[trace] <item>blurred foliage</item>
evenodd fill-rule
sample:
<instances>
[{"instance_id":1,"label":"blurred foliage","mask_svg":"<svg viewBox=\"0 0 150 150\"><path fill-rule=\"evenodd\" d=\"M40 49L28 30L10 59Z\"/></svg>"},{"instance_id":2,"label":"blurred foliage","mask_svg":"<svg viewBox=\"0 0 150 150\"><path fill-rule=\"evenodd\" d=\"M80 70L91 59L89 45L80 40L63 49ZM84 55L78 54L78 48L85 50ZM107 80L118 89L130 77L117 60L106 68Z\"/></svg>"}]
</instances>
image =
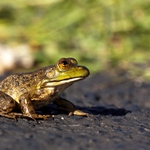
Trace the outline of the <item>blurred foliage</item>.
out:
<instances>
[{"instance_id":1,"label":"blurred foliage","mask_svg":"<svg viewBox=\"0 0 150 150\"><path fill-rule=\"evenodd\" d=\"M31 46L37 63L47 64L56 62L61 57L66 57L71 56L76 58L80 63L88 66L92 72L104 69L109 69L113 67L117 67L123 69L127 69L132 73L139 68L137 64L147 64L150 60L150 8L149 0L107 0L108 1L100 0L41 0L36 0L32 1L26 0L7 0L3 1L0 1L0 43L9 44L9 45L14 44L26 43ZM145 75L150 75L150 70L148 66L145 69Z\"/></svg>"}]
</instances>

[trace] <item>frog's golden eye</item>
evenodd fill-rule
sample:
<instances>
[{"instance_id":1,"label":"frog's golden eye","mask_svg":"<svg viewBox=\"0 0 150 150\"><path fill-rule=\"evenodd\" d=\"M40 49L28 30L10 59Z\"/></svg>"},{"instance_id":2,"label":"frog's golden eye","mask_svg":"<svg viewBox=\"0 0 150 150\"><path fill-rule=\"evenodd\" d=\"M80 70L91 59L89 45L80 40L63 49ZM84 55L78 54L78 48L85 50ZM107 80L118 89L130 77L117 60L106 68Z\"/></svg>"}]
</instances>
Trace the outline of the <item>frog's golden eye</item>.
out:
<instances>
[{"instance_id":1,"label":"frog's golden eye","mask_svg":"<svg viewBox=\"0 0 150 150\"><path fill-rule=\"evenodd\" d=\"M60 71L67 71L70 67L71 64L69 59L63 58L61 59L60 59L57 65Z\"/></svg>"}]
</instances>

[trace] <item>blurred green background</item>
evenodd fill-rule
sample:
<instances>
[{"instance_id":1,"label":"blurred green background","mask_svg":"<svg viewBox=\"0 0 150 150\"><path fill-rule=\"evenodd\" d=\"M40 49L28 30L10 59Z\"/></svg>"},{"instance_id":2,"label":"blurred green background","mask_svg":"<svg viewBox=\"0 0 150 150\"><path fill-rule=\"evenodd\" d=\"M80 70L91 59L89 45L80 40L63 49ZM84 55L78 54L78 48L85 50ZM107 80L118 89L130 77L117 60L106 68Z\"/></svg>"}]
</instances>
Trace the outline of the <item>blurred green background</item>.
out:
<instances>
[{"instance_id":1,"label":"blurred green background","mask_svg":"<svg viewBox=\"0 0 150 150\"><path fill-rule=\"evenodd\" d=\"M66 57L70 56L76 58L80 64L86 65L92 73L104 70L115 68L123 70L127 70L133 74L134 74L148 78L150 75L150 65L149 67L150 59L150 0L105 0L51 0L33 0L35 1L27 0L6 0L4 1L0 1L0 43L4 45L8 45L11 47L15 45L25 44L29 46L34 57L34 64L41 66L56 63L57 60L62 57Z\"/></svg>"}]
</instances>

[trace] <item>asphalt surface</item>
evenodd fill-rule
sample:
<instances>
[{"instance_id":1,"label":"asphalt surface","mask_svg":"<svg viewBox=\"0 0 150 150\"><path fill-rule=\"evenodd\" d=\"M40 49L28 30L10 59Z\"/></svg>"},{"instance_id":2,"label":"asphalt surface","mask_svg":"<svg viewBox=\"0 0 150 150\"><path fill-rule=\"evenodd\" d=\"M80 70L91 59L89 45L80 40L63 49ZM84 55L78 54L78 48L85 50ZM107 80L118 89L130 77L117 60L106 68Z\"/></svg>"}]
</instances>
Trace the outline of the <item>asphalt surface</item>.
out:
<instances>
[{"instance_id":1,"label":"asphalt surface","mask_svg":"<svg viewBox=\"0 0 150 150\"><path fill-rule=\"evenodd\" d=\"M50 118L45 121L35 121L24 119L19 119L15 121L11 119L0 117L0 150L37 150L149 150L150 148L150 83L140 83L130 80L121 74L112 76L107 73L101 73L89 77L85 80L76 83L67 89L62 96L73 102L78 108L91 114L91 117L85 117L71 116L59 111L53 104L42 110L48 112L54 115L54 118Z\"/></svg>"}]
</instances>

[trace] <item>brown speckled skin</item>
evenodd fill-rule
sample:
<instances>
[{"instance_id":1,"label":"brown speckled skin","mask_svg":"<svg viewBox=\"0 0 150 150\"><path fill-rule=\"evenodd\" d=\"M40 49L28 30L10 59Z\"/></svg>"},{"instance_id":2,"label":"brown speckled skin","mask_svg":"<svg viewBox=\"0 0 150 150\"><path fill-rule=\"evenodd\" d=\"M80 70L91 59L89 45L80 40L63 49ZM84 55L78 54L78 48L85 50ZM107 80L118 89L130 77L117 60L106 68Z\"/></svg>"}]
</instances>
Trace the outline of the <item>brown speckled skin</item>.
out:
<instances>
[{"instance_id":1,"label":"brown speckled skin","mask_svg":"<svg viewBox=\"0 0 150 150\"><path fill-rule=\"evenodd\" d=\"M25 73L19 73L11 75L6 78L2 81L0 83L0 115L6 117L10 118L14 118L14 119L18 117L25 118L32 118L33 120L40 119L46 119L51 116L49 115L44 115L38 114L34 111L37 109L47 105L51 102L53 101L54 102L64 110L68 112L70 116L71 115L73 114L78 115L88 116L88 114L76 109L76 107L70 102L66 100L59 97L60 94L69 86L74 82L84 78L89 75L89 73L88 69L84 67L82 69L80 65L80 68L80 69L87 70L87 74L81 78L77 78L76 80L71 80L67 79L67 81L64 77L65 82L61 83L60 85L58 81L57 80L57 85L55 85L56 83L52 81L51 80L56 77L55 76L55 72L56 68L58 70L57 66L52 65L54 66L50 66L42 68L33 72ZM67 62L68 63L75 60L72 58L64 58L66 59L61 60L63 63L59 65L62 65L64 68ZM18 113L13 111L17 108L21 109L22 113ZM68 67L76 67L77 70L79 68L76 63L76 65L69 64L70 66ZM51 84L46 84L48 83L53 83ZM64 64L63 60L65 61L65 63ZM62 75L62 72L58 72L61 73Z\"/></svg>"}]
</instances>

